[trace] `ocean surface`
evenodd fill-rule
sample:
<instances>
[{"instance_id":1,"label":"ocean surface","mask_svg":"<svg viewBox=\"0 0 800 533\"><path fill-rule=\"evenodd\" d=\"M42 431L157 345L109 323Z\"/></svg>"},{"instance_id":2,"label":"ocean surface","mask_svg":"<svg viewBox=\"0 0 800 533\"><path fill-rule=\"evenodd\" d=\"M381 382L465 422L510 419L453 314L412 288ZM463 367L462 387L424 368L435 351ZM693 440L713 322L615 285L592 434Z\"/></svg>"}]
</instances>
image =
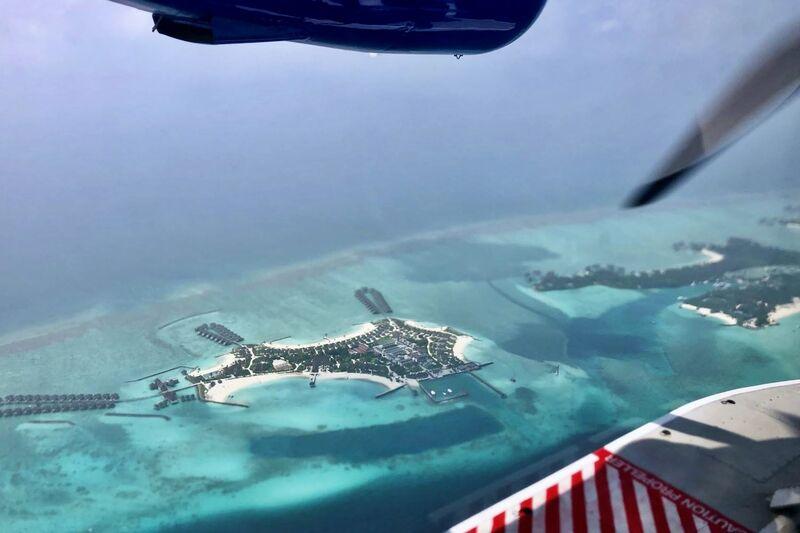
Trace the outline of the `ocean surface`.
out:
<instances>
[{"instance_id":1,"label":"ocean surface","mask_svg":"<svg viewBox=\"0 0 800 533\"><path fill-rule=\"evenodd\" d=\"M573 272L593 263L614 263L630 269L662 268L704 260L698 253L672 251L675 240L722 242L733 235L800 250L800 232L757 224L759 218L778 216L790 197L733 198L713 205L673 205L650 210L501 220L341 250L300 263L275 267L267 256L279 252L260 248L250 263L209 253L206 264L183 268L181 264L102 285L108 301L100 301L88 287L47 287L50 308L38 298L27 307L25 324L8 319L0 330L0 394L119 392L124 399L148 395L147 380L131 381L169 367L210 365L226 350L195 335L192 328L206 321L221 322L253 343L290 336L286 341L305 342L355 329L356 325L373 319L352 295L364 284L381 290L400 318L453 327L474 337L465 354L471 360L494 363L479 374L508 397L504 398L469 376L454 376L441 385L469 393L465 399L438 405L405 389L376 400L383 387L363 381L323 381L313 390L300 378L237 391L235 401L250 405L249 409L191 401L161 411L171 419L110 417L94 412L42 416L74 424L30 424L34 418L0 418L0 513L5 531L217 531L221 529L283 531L438 531L555 468L553 461L568 461L681 404L725 389L800 377L800 314L774 327L753 331L731 327L677 308L676 299L697 290L626 291L597 287L539 294L524 286L523 272L533 269ZM154 399L120 403L116 412L152 414ZM311 256L297 248L293 260Z\"/></svg>"}]
</instances>

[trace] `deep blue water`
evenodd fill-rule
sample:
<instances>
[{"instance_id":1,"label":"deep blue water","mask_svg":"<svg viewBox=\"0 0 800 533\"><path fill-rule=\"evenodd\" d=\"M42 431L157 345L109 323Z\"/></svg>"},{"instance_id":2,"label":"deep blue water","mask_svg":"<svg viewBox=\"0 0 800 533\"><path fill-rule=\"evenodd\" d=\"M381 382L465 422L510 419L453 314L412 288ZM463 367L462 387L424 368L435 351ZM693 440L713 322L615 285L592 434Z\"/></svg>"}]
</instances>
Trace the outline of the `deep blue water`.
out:
<instances>
[{"instance_id":1,"label":"deep blue water","mask_svg":"<svg viewBox=\"0 0 800 533\"><path fill-rule=\"evenodd\" d=\"M356 464L390 458L397 455L423 453L433 450L446 448L502 431L502 425L484 409L471 405L460 409L442 412L429 417L413 418L404 422L357 428L345 429L296 435L271 435L253 439L250 451L257 456L300 458L318 456L326 456L332 459ZM362 441L370 446L361 446Z\"/></svg>"},{"instance_id":2,"label":"deep blue water","mask_svg":"<svg viewBox=\"0 0 800 533\"><path fill-rule=\"evenodd\" d=\"M484 507L502 494L510 494L532 482L527 478L515 478L515 473L572 445L576 446L574 454L563 457L564 461L575 459L596 448L584 434L579 434L555 448L531 451L529 455L522 454L519 462L500 465L482 465L482 469L476 472L473 465L462 470L413 476L399 475L386 477L369 485L306 505L267 511L252 511L218 514L201 520L176 524L165 524L160 531L211 532L233 527L238 531L298 531L317 532L346 531L356 533L369 533L377 531L392 531L413 533L440 532ZM463 498L459 505L452 506L453 502ZM497 481L508 479L498 487ZM489 492L484 489L489 486L495 489Z\"/></svg>"}]
</instances>

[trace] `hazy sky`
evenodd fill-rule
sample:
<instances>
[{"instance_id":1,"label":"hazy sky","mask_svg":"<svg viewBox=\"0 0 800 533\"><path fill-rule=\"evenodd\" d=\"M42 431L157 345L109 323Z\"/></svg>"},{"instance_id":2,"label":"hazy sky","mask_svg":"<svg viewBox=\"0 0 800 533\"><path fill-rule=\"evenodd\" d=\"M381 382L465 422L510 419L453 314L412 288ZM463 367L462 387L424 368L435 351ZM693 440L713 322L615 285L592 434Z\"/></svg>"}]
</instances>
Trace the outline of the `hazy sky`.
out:
<instances>
[{"instance_id":1,"label":"hazy sky","mask_svg":"<svg viewBox=\"0 0 800 533\"><path fill-rule=\"evenodd\" d=\"M481 190L500 173L506 188L522 187L536 205L579 206L591 198L610 201L644 178L689 122L779 28L800 15L797 1L740 1L553 0L534 27L518 41L498 52L457 61L451 57L370 55L288 43L208 47L184 43L151 33L149 14L100 0L31 1L13 2L0 23L0 98L0 167L11 201L32 201L41 193L43 206L64 189L84 188L90 203L105 199L126 207L137 199L112 199L114 185L144 182L146 201L162 194L147 184L155 181L174 194L199 195L198 184L226 184L239 191L264 181L309 185L334 195L340 182L377 188L422 187L436 194L455 186ZM595 194L577 198L576 184L588 186ZM48 193L40 185L55 183L55 190ZM797 108L785 114L798 118Z\"/></svg>"},{"instance_id":2,"label":"hazy sky","mask_svg":"<svg viewBox=\"0 0 800 533\"><path fill-rule=\"evenodd\" d=\"M199 235L226 254L253 244L281 247L288 241L303 242L295 251L270 250L274 263L318 254L355 241L395 237L400 233L507 215L617 204L651 171L692 120L778 30L800 17L800 5L794 0L552 0L527 35L498 52L457 60L448 56L378 56L289 43L213 46L187 44L152 33L149 14L102 0L17 0L6 6L0 28L0 237L6 252L0 260L0 274L28 288L53 275L42 263L77 269L72 276L85 276L87 260L100 269L124 255L125 263L88 275L121 279L135 255L147 261L132 265L140 271L166 255L173 276L202 258ZM691 196L725 187L738 189L757 177L758 188L797 184L800 105L795 102L680 192ZM154 280L165 276L163 267L152 267Z\"/></svg>"}]
</instances>

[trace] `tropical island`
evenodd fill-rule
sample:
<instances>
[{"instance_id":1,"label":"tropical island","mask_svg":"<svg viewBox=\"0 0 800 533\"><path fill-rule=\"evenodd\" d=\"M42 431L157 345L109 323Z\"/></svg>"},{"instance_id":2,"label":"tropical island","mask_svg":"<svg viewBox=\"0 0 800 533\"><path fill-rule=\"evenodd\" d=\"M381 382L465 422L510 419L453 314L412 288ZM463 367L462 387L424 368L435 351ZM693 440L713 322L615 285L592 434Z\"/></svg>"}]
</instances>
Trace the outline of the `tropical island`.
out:
<instances>
[{"instance_id":1,"label":"tropical island","mask_svg":"<svg viewBox=\"0 0 800 533\"><path fill-rule=\"evenodd\" d=\"M766 226L774 226L776 225L785 227L789 229L800 229L800 217L781 217L765 218L767 217L759 219L759 224Z\"/></svg>"},{"instance_id":2,"label":"tropical island","mask_svg":"<svg viewBox=\"0 0 800 533\"><path fill-rule=\"evenodd\" d=\"M673 245L674 251L690 250L701 254L705 257L704 261L680 267L647 271L629 271L619 266L594 264L573 275L560 275L553 272L532 271L526 274L526 279L538 291L570 290L595 285L601 285L613 288L638 290L676 288L688 286L708 286L709 291L702 295L684 300L682 307L706 316L718 318L729 324L755 328L776 323L781 318L800 311L800 252L762 245L754 241L741 238L731 238L724 244L678 242Z\"/></svg>"},{"instance_id":3,"label":"tropical island","mask_svg":"<svg viewBox=\"0 0 800 533\"><path fill-rule=\"evenodd\" d=\"M776 324L780 319L800 311L800 272L775 268L752 278L743 273L740 277L715 284L712 290L702 295L684 300L680 307L706 315L716 314L718 318L732 325L739 325L750 328L756 328Z\"/></svg>"},{"instance_id":4,"label":"tropical island","mask_svg":"<svg viewBox=\"0 0 800 533\"><path fill-rule=\"evenodd\" d=\"M435 328L427 327L412 321L387 318L374 322L363 324L355 333L340 337L326 338L319 342L300 345L282 344L267 342L260 344L243 344L224 356L219 364L205 369L197 369L187 374L187 378L198 385L198 392L206 399L223 400L242 387L290 377L306 377L313 388L318 379L358 379L372 381L393 389L424 380L434 379L453 374L475 370L482 366L464 359L463 350L472 338L448 327Z\"/></svg>"},{"instance_id":5,"label":"tropical island","mask_svg":"<svg viewBox=\"0 0 800 533\"><path fill-rule=\"evenodd\" d=\"M800 230L800 205L789 204L784 207L783 211L786 216L782 217L764 217L759 220L759 224L766 226L776 226L774 225L782 226L789 229Z\"/></svg>"}]
</instances>

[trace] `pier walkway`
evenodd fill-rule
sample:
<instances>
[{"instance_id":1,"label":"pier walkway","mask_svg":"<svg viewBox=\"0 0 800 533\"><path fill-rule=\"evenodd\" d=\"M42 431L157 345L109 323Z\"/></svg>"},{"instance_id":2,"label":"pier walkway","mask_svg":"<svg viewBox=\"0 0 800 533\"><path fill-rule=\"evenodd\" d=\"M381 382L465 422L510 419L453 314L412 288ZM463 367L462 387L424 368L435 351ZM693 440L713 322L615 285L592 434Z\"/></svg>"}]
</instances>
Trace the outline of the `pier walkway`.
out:
<instances>
[{"instance_id":1,"label":"pier walkway","mask_svg":"<svg viewBox=\"0 0 800 533\"><path fill-rule=\"evenodd\" d=\"M152 414L125 413L112 412L114 413L105 413L105 416L122 417L145 418L158 418L170 421L171 419L168 415Z\"/></svg>"},{"instance_id":2,"label":"pier walkway","mask_svg":"<svg viewBox=\"0 0 800 533\"><path fill-rule=\"evenodd\" d=\"M207 403L212 403L221 405L225 405L245 408L249 408L250 406L246 404L244 404L233 402L226 402L211 400L203 398L202 397L201 401Z\"/></svg>"},{"instance_id":3,"label":"pier walkway","mask_svg":"<svg viewBox=\"0 0 800 533\"><path fill-rule=\"evenodd\" d=\"M376 399L384 397L397 391L406 387L407 383L402 383L402 384L398 386L382 392L380 393L375 396Z\"/></svg>"},{"instance_id":4,"label":"pier walkway","mask_svg":"<svg viewBox=\"0 0 800 533\"><path fill-rule=\"evenodd\" d=\"M145 376L131 380L126 381L126 383L132 383L144 380L153 377L172 371L180 369L187 369L192 370L196 367L192 367L184 365L180 365Z\"/></svg>"},{"instance_id":5,"label":"pier walkway","mask_svg":"<svg viewBox=\"0 0 800 533\"><path fill-rule=\"evenodd\" d=\"M159 392L154 394L145 396L117 400L118 403L140 401L162 397L162 393ZM195 385L189 385L181 388L171 389L171 392L177 392L189 389L195 388Z\"/></svg>"},{"instance_id":6,"label":"pier walkway","mask_svg":"<svg viewBox=\"0 0 800 533\"><path fill-rule=\"evenodd\" d=\"M490 383L471 371L467 372L478 381L497 394L500 398L504 399L508 398L506 394L494 386Z\"/></svg>"}]
</instances>

